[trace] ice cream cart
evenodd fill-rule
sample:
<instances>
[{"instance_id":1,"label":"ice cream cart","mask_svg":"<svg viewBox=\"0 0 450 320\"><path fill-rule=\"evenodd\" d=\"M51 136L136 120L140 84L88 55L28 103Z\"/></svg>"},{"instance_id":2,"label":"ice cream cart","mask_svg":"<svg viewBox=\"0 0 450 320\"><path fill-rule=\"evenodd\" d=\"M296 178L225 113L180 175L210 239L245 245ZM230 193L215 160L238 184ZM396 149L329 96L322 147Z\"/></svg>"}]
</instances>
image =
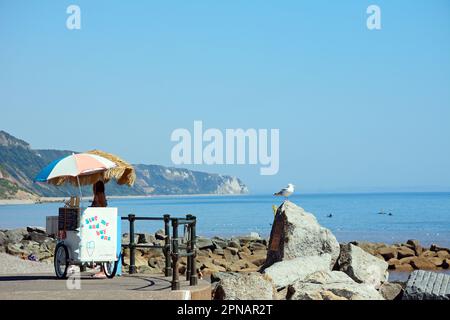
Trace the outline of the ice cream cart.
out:
<instances>
[{"instance_id":1,"label":"ice cream cart","mask_svg":"<svg viewBox=\"0 0 450 320\"><path fill-rule=\"evenodd\" d=\"M118 212L117 208L102 208L93 207L85 209L77 208L60 208L59 213L58 243L55 250L54 264L56 276L61 279L67 278L68 274L68 269L70 265L86 266L102 265L105 273L108 278L113 278L117 270L119 253L118 240L120 225L118 218Z\"/></svg>"}]
</instances>

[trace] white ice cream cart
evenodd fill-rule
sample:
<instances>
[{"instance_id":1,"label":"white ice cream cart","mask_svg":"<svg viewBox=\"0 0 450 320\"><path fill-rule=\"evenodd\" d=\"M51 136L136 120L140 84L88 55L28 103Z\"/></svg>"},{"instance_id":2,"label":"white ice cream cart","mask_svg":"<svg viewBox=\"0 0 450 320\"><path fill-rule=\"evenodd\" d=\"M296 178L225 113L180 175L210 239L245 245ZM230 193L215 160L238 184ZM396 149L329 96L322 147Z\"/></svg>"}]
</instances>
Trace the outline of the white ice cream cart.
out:
<instances>
[{"instance_id":1,"label":"white ice cream cart","mask_svg":"<svg viewBox=\"0 0 450 320\"><path fill-rule=\"evenodd\" d=\"M54 264L56 276L61 279L67 278L68 274L68 267L71 265L85 266L102 265L105 273L108 278L113 278L116 274L120 249L118 238L120 234L120 223L118 219L118 209L110 207L105 208L91 207L86 209L78 208L60 208L59 217L59 222L58 243L55 250Z\"/></svg>"},{"instance_id":2,"label":"white ice cream cart","mask_svg":"<svg viewBox=\"0 0 450 320\"><path fill-rule=\"evenodd\" d=\"M134 168L128 163L114 155L98 150L93 150L85 153L74 154L63 157L52 162L40 171L35 178L35 182L46 182L58 186L68 183L78 187L80 196L75 205L72 201L63 208L59 208L58 225L58 243L55 250L54 266L57 278L67 278L69 265L75 265L84 266L98 264L102 265L107 277L111 278L115 276L119 263L121 234L117 208L107 207L98 207L80 208L79 203L83 201L81 186L94 184L100 181L106 183L114 178L119 185L127 185L132 186L136 178ZM47 221L54 221L52 218Z\"/></svg>"}]
</instances>

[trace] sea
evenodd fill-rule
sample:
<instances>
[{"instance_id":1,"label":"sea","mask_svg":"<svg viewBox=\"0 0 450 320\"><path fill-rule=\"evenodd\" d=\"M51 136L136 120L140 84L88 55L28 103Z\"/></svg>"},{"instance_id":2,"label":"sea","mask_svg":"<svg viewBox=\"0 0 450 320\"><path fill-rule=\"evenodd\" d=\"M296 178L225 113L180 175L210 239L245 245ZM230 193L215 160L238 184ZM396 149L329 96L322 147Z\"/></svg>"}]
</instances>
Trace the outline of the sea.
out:
<instances>
[{"instance_id":1,"label":"sea","mask_svg":"<svg viewBox=\"0 0 450 320\"><path fill-rule=\"evenodd\" d=\"M365 241L391 243L401 243L411 239L416 239L426 246L433 244L450 247L450 193L366 193L362 194L298 194L291 196L289 200L316 216L320 224L332 231L340 242L357 241ZM233 236L247 235L254 231L264 237L269 236L274 217L273 205L279 206L284 199L268 195L239 195L237 196L165 196L157 197L109 199L109 206L117 207L121 216L133 215L151 217L160 217L164 214L169 214L173 217L183 217L190 214L197 216L197 235L208 237L217 236L229 238ZM9 229L27 226L45 226L46 216L56 216L61 203L46 203L30 205L0 205L0 229ZM136 232L152 233L164 227L161 221L152 222L138 221L135 226ZM122 231L127 232L129 223L125 220L122 225Z\"/></svg>"}]
</instances>

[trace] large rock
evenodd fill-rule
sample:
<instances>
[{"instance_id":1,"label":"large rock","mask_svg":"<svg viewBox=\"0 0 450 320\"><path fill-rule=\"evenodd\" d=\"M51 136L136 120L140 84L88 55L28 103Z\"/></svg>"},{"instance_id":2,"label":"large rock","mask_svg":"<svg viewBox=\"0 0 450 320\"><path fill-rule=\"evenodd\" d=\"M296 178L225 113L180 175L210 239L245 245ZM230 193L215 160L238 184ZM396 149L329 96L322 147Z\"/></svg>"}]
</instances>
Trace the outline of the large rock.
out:
<instances>
[{"instance_id":1,"label":"large rock","mask_svg":"<svg viewBox=\"0 0 450 320\"><path fill-rule=\"evenodd\" d=\"M156 237L152 234L144 233L138 233L138 239L137 243L140 244L152 244L156 241Z\"/></svg>"},{"instance_id":2,"label":"large rock","mask_svg":"<svg viewBox=\"0 0 450 320\"><path fill-rule=\"evenodd\" d=\"M165 240L166 234L165 236L165 231L162 229L160 229L156 231L155 234L155 238L158 240Z\"/></svg>"},{"instance_id":3,"label":"large rock","mask_svg":"<svg viewBox=\"0 0 450 320\"><path fill-rule=\"evenodd\" d=\"M8 238L4 232L0 231L0 246L4 246L8 241Z\"/></svg>"},{"instance_id":4,"label":"large rock","mask_svg":"<svg viewBox=\"0 0 450 320\"><path fill-rule=\"evenodd\" d=\"M341 245L341 253L338 262L338 269L344 272L354 280L359 283L364 283L379 287L382 283L387 281L388 277L388 263L371 255L360 248L352 244Z\"/></svg>"},{"instance_id":5,"label":"large rock","mask_svg":"<svg viewBox=\"0 0 450 320\"><path fill-rule=\"evenodd\" d=\"M327 254L324 254L320 256L300 257L295 259L278 262L263 271L263 272L271 278L277 288L283 288L296 281L305 279L308 276L318 271L330 271L331 255Z\"/></svg>"},{"instance_id":6,"label":"large rock","mask_svg":"<svg viewBox=\"0 0 450 320\"><path fill-rule=\"evenodd\" d=\"M26 238L27 239L36 242L40 244L53 240L53 238L48 237L47 234L35 231L30 232Z\"/></svg>"},{"instance_id":7,"label":"large rock","mask_svg":"<svg viewBox=\"0 0 450 320\"><path fill-rule=\"evenodd\" d=\"M213 237L211 240L213 243L215 247L215 249L223 249L227 247L228 245L228 241L225 239L218 237Z\"/></svg>"},{"instance_id":8,"label":"large rock","mask_svg":"<svg viewBox=\"0 0 450 320\"><path fill-rule=\"evenodd\" d=\"M211 239L210 239L203 237L198 237L196 240L196 245L198 249L202 250L211 249L209 250L214 250L215 248L215 246Z\"/></svg>"},{"instance_id":9,"label":"large rock","mask_svg":"<svg viewBox=\"0 0 450 320\"><path fill-rule=\"evenodd\" d=\"M413 272L410 276L407 283L403 296L403 300L450 300L450 275L427 271L419 270Z\"/></svg>"},{"instance_id":10,"label":"large rock","mask_svg":"<svg viewBox=\"0 0 450 320\"><path fill-rule=\"evenodd\" d=\"M357 283L347 275L345 273L337 271L320 271L310 275L302 280L298 280L288 287L287 299L290 300L384 300L380 293L371 285Z\"/></svg>"},{"instance_id":11,"label":"large rock","mask_svg":"<svg viewBox=\"0 0 450 320\"><path fill-rule=\"evenodd\" d=\"M46 230L45 228L41 227L31 226L29 226L26 228L28 233L35 232L40 233L46 235L47 235Z\"/></svg>"},{"instance_id":12,"label":"large rock","mask_svg":"<svg viewBox=\"0 0 450 320\"><path fill-rule=\"evenodd\" d=\"M311 256L317 256L327 254L331 255L330 267L333 267L338 258L340 249L339 244L331 231L321 226L313 215L289 201L286 201L278 208L272 228L265 267L268 267L277 262L287 260L292 260L300 257Z\"/></svg>"},{"instance_id":13,"label":"large rock","mask_svg":"<svg viewBox=\"0 0 450 320\"><path fill-rule=\"evenodd\" d=\"M384 247L386 248L380 248L377 252L386 260L396 259L397 257L397 250L394 248L388 247Z\"/></svg>"},{"instance_id":14,"label":"large rock","mask_svg":"<svg viewBox=\"0 0 450 320\"><path fill-rule=\"evenodd\" d=\"M130 235L128 233L124 233L122 236L122 244L129 244L130 242ZM134 240L135 244L137 244L139 239L139 235L138 234L134 234Z\"/></svg>"},{"instance_id":15,"label":"large rock","mask_svg":"<svg viewBox=\"0 0 450 320\"><path fill-rule=\"evenodd\" d=\"M409 247L403 246L397 250L397 254L399 259L410 257L412 257L416 255L415 251Z\"/></svg>"},{"instance_id":16,"label":"large rock","mask_svg":"<svg viewBox=\"0 0 450 320\"><path fill-rule=\"evenodd\" d=\"M380 294L387 300L397 300L401 299L403 291L403 289L401 285L396 283L392 283L386 282L381 285L379 289Z\"/></svg>"},{"instance_id":17,"label":"large rock","mask_svg":"<svg viewBox=\"0 0 450 320\"><path fill-rule=\"evenodd\" d=\"M26 228L20 228L18 229L14 229L6 231L5 234L7 236L8 240L8 242L13 243L17 243L23 240L28 234L28 232Z\"/></svg>"},{"instance_id":18,"label":"large rock","mask_svg":"<svg viewBox=\"0 0 450 320\"><path fill-rule=\"evenodd\" d=\"M216 300L271 300L275 299L276 294L276 290L273 283L268 277L257 272L247 273L248 274L240 273L231 273L225 276L222 276L216 286L213 292L213 298Z\"/></svg>"},{"instance_id":19,"label":"large rock","mask_svg":"<svg viewBox=\"0 0 450 320\"><path fill-rule=\"evenodd\" d=\"M423 247L421 246L419 241L411 239L407 241L407 245L408 245L414 250L416 255L419 256L423 251Z\"/></svg>"}]
</instances>

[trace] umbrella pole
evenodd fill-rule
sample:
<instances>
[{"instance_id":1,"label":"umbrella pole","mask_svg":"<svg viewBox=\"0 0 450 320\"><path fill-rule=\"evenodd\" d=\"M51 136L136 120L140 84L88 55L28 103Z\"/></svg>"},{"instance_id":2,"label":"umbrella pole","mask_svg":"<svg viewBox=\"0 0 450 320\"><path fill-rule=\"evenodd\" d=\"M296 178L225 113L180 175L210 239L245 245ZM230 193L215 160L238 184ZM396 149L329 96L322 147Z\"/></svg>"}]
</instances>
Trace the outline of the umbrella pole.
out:
<instances>
[{"instance_id":1,"label":"umbrella pole","mask_svg":"<svg viewBox=\"0 0 450 320\"><path fill-rule=\"evenodd\" d=\"M81 187L80 183L79 176L77 176L78 188L79 188L80 200L80 208L83 200L83 199Z\"/></svg>"}]
</instances>

